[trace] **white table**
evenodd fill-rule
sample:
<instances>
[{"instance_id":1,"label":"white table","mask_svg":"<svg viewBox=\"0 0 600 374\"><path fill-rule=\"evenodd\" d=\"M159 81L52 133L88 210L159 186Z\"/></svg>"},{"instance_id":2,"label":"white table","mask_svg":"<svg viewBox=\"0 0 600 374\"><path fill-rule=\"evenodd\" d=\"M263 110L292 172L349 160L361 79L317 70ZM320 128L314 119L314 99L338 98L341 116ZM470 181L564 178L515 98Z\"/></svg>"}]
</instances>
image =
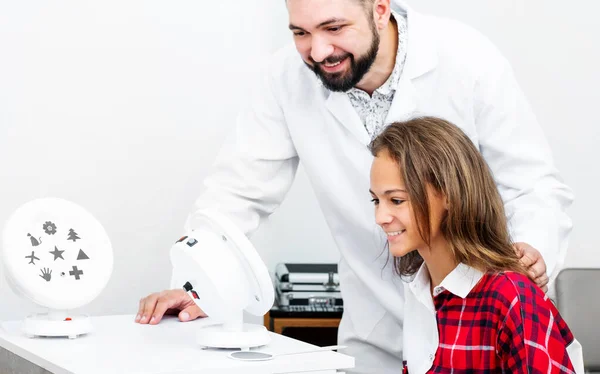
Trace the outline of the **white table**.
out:
<instances>
[{"instance_id":1,"label":"white table","mask_svg":"<svg viewBox=\"0 0 600 374\"><path fill-rule=\"evenodd\" d=\"M76 339L56 338L27 338L20 330L21 321L3 322L0 326L0 347L17 358L22 358L20 365L32 366L27 368L23 367L22 372L46 373L45 369L52 373L61 374L105 374L112 373L182 374L203 373L226 374L241 373L248 374L293 373L332 374L344 369L354 367L354 358L335 352L319 352L277 357L270 361L250 362L243 362L230 359L226 355L232 350L220 349L200 349L195 342L196 327L211 323L208 319L202 319L191 322L182 323L173 317L166 318L157 326L135 324L133 315L93 317L94 332ZM295 352L316 347L281 335L271 333L272 340L268 345L254 350L276 353ZM9 370L8 365L11 360L0 360L0 372L5 373Z\"/></svg>"}]
</instances>

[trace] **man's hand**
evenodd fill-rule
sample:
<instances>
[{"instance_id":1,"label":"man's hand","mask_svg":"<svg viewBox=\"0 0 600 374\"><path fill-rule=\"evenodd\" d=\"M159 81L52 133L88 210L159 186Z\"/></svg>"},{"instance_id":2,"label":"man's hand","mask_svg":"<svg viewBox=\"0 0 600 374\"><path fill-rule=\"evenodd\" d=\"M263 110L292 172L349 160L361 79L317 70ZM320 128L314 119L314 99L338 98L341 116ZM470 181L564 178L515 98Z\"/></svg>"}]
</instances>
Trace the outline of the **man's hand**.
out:
<instances>
[{"instance_id":1,"label":"man's hand","mask_svg":"<svg viewBox=\"0 0 600 374\"><path fill-rule=\"evenodd\" d=\"M195 303L189 295L182 289L176 289L163 291L159 293L154 293L140 300L138 313L134 321L141 324L149 324L153 325L158 324L165 314L178 314L179 320L184 322L194 320L198 318L207 316Z\"/></svg>"},{"instance_id":2,"label":"man's hand","mask_svg":"<svg viewBox=\"0 0 600 374\"><path fill-rule=\"evenodd\" d=\"M546 272L546 265L544 260L539 251L526 243L519 242L514 244L514 247L520 259L522 265L525 266L531 277L535 282L544 292L548 291L547 285L549 281L549 278Z\"/></svg>"}]
</instances>

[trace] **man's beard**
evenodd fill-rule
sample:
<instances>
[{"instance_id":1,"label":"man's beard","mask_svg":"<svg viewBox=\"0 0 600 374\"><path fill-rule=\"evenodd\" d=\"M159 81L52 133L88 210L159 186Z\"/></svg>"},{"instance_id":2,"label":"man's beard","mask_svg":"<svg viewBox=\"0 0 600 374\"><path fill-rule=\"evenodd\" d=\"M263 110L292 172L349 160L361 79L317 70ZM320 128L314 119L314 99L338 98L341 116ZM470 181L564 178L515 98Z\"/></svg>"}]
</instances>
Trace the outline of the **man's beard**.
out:
<instances>
[{"instance_id":1,"label":"man's beard","mask_svg":"<svg viewBox=\"0 0 600 374\"><path fill-rule=\"evenodd\" d=\"M313 66L305 62L308 67L312 70L323 83L326 88L332 91L345 92L358 84L371 67L376 59L379 47L380 39L379 35L373 27L373 36L371 45L368 51L364 54L355 59L354 55L347 53L337 56L331 56L319 63L315 62L311 59ZM321 64L331 64L342 61L349 57L350 67L349 71L333 73L327 73L321 69Z\"/></svg>"}]
</instances>

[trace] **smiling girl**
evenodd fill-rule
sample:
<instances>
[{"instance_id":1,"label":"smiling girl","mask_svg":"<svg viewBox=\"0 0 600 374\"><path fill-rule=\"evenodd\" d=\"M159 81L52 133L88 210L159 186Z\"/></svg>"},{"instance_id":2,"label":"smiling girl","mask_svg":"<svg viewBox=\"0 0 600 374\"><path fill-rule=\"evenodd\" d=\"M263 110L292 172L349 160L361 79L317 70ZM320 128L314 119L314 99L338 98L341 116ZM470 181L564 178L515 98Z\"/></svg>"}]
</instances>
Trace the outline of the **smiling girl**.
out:
<instances>
[{"instance_id":1,"label":"smiling girl","mask_svg":"<svg viewBox=\"0 0 600 374\"><path fill-rule=\"evenodd\" d=\"M389 125L370 145L374 159L371 170L371 193L375 207L376 222L386 232L389 247L399 274L410 279L405 288L404 355L405 371L412 374L429 372L478 373L508 372L517 373L570 373L583 371L581 347L549 298L528 276L511 242L502 200L487 164L470 139L456 126L439 118L426 117Z\"/></svg>"}]
</instances>

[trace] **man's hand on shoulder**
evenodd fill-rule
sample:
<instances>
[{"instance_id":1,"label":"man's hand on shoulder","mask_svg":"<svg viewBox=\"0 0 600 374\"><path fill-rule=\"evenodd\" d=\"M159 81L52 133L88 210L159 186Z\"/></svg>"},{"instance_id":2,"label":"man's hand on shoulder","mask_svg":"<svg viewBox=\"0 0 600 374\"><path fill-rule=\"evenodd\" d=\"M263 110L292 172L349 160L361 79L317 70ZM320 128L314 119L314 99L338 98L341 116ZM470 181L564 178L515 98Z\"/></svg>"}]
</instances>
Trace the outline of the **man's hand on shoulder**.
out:
<instances>
[{"instance_id":1,"label":"man's hand on shoulder","mask_svg":"<svg viewBox=\"0 0 600 374\"><path fill-rule=\"evenodd\" d=\"M516 242L514 247L521 260L522 265L524 265L528 271L531 277L535 282L544 292L548 292L548 286L549 278L547 274L546 264L540 252L528 244L521 242Z\"/></svg>"}]
</instances>

